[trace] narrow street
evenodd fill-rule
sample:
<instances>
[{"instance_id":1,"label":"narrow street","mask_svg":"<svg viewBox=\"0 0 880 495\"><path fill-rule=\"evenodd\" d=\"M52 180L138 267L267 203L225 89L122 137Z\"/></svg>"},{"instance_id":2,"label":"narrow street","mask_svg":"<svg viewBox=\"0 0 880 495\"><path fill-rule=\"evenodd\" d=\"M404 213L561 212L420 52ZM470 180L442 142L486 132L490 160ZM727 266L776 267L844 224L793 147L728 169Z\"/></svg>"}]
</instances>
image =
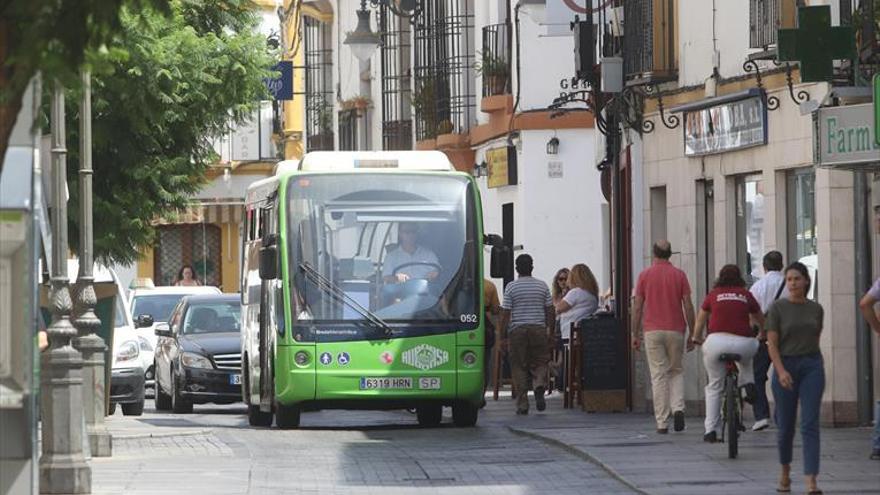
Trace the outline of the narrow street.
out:
<instances>
[{"instance_id":1,"label":"narrow street","mask_svg":"<svg viewBox=\"0 0 880 495\"><path fill-rule=\"evenodd\" d=\"M197 406L193 415L160 414L149 408L139 419L117 414L107 420L114 437L114 457L107 459L93 458L93 494L187 493L192 494L320 493L361 494L373 493L514 494L636 493L601 468L558 447L514 433L507 428L513 423L539 423L550 415L515 416L508 397L489 403L476 428L454 428L449 417L438 429L419 429L415 416L404 411L375 412L327 411L304 414L301 430L259 429L248 427L243 406ZM558 400L550 400L550 407L562 407Z\"/></svg>"}]
</instances>

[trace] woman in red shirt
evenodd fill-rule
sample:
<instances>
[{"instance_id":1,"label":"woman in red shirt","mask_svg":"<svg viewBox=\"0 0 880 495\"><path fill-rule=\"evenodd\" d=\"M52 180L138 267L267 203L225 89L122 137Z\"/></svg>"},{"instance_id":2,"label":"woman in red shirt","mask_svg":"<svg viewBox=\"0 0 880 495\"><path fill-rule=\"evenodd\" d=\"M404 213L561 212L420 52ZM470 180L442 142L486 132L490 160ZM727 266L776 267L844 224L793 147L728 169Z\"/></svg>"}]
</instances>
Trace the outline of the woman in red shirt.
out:
<instances>
[{"instance_id":1,"label":"woman in red shirt","mask_svg":"<svg viewBox=\"0 0 880 495\"><path fill-rule=\"evenodd\" d=\"M698 345L702 344L704 364L708 375L708 383L705 388L706 415L704 441L712 443L717 440L720 417L720 409L726 366L719 356L724 353L735 353L741 356L739 363L739 383L745 390L745 400L750 403L755 397L754 375L752 361L759 345L754 335L751 324L756 324L759 328L763 328L763 315L759 304L747 289L739 268L734 265L725 265L721 270L713 289L705 298L699 312L694 333L693 343ZM708 336L703 342L702 335L708 319Z\"/></svg>"}]
</instances>

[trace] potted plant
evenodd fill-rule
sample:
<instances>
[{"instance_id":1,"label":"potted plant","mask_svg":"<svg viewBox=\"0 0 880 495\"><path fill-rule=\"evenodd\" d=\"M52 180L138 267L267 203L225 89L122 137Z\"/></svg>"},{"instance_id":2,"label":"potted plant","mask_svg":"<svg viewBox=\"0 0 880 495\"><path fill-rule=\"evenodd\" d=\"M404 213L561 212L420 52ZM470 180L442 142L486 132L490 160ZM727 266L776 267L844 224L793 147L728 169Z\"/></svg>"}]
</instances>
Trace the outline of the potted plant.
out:
<instances>
[{"instance_id":1,"label":"potted plant","mask_svg":"<svg viewBox=\"0 0 880 495\"><path fill-rule=\"evenodd\" d=\"M357 110L358 112L362 112L368 108L372 102L370 98L366 96L358 95L340 102L340 105L343 110Z\"/></svg>"},{"instance_id":2,"label":"potted plant","mask_svg":"<svg viewBox=\"0 0 880 495\"><path fill-rule=\"evenodd\" d=\"M482 75L484 88L487 88L487 95L493 95L504 94L507 90L507 84L509 80L510 72L509 64L505 58L483 51L480 55L480 59L475 65L476 72Z\"/></svg>"},{"instance_id":3,"label":"potted plant","mask_svg":"<svg viewBox=\"0 0 880 495\"><path fill-rule=\"evenodd\" d=\"M438 124L437 103L435 87L435 82L431 79L423 79L418 81L412 92L411 103L417 117L421 122L424 127L426 137L430 139L436 137Z\"/></svg>"}]
</instances>

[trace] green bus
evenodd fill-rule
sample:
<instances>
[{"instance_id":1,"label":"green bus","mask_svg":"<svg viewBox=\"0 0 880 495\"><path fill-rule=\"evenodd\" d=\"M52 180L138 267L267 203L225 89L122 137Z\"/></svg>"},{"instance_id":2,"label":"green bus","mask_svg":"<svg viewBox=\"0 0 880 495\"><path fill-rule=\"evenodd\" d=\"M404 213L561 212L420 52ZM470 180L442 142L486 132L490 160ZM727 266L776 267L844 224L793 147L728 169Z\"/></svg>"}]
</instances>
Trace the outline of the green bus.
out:
<instances>
[{"instance_id":1,"label":"green bus","mask_svg":"<svg viewBox=\"0 0 880 495\"><path fill-rule=\"evenodd\" d=\"M283 162L274 176L254 183L247 191L242 256L242 393L250 425L259 426L299 427L301 412L325 409L415 409L420 426L439 425L444 406L451 406L454 425L475 426L483 397L484 329L482 252L483 244L481 208L478 190L471 176L454 170L444 153L429 151L402 152L310 152L298 163Z\"/></svg>"}]
</instances>

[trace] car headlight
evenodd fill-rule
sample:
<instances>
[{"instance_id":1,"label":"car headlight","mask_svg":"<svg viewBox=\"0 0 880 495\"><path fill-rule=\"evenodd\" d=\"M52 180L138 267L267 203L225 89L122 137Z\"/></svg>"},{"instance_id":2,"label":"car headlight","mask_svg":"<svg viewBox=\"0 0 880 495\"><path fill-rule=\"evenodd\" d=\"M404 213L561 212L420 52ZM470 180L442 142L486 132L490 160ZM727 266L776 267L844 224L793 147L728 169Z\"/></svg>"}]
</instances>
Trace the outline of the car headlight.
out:
<instances>
[{"instance_id":1,"label":"car headlight","mask_svg":"<svg viewBox=\"0 0 880 495\"><path fill-rule=\"evenodd\" d=\"M119 362L129 361L138 358L139 354L139 350L138 343L133 340L122 343L116 352L116 361Z\"/></svg>"},{"instance_id":2,"label":"car headlight","mask_svg":"<svg viewBox=\"0 0 880 495\"><path fill-rule=\"evenodd\" d=\"M210 360L206 357L202 355L194 353L188 352L183 352L181 359L182 364L186 367L193 368L197 368L212 369L213 365Z\"/></svg>"},{"instance_id":3,"label":"car headlight","mask_svg":"<svg viewBox=\"0 0 880 495\"><path fill-rule=\"evenodd\" d=\"M139 346L141 351L147 352L151 352L154 350L153 348L147 339L142 336L138 336Z\"/></svg>"}]
</instances>

